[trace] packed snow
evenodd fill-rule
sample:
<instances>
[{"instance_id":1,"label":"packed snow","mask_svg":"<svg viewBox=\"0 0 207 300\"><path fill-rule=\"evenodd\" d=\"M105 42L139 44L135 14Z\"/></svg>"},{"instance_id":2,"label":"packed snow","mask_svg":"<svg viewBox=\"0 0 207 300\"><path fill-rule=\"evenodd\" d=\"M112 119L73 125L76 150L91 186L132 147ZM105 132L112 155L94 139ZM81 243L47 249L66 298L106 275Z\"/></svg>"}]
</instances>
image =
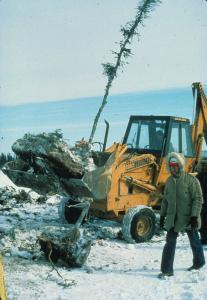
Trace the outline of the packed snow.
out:
<instances>
[{"instance_id":1,"label":"packed snow","mask_svg":"<svg viewBox=\"0 0 207 300\"><path fill-rule=\"evenodd\" d=\"M160 264L162 251L165 241L165 232L155 236L150 242L139 244L128 244L120 238L121 226L116 222L93 219L83 226L89 233L93 241L91 251L85 265L81 268L69 269L61 262L55 263L55 268L48 262L40 251L37 241L37 237L43 225L59 224L58 207L62 196L55 195L47 199L46 203L35 203L35 194L32 201L25 203L17 203L15 199L11 200L6 209L1 208L0 223L0 250L3 255L5 277L8 300L35 300L39 299L50 300L74 300L79 299L83 300L138 299L150 300L151 299L202 300L207 300L207 265L198 271L188 272L187 268L192 265L192 255L187 236L180 234L177 245L174 268L175 275L164 280L156 278L160 270ZM9 180L7 176L0 172L0 188L11 188L20 190ZM204 251L207 260L207 247Z\"/></svg>"}]
</instances>

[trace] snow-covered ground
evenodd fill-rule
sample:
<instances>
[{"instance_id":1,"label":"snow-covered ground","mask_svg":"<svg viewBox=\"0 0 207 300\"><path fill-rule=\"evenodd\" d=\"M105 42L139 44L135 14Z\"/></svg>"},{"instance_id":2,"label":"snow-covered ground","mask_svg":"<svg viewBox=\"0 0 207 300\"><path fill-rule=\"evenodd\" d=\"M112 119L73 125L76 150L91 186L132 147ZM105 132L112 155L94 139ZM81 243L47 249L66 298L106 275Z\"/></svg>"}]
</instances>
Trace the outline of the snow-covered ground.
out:
<instances>
[{"instance_id":1,"label":"snow-covered ground","mask_svg":"<svg viewBox=\"0 0 207 300\"><path fill-rule=\"evenodd\" d=\"M120 227L118 223L94 219L86 227L93 239L91 251L86 263L82 268L68 269L60 261L56 265L56 269L53 269L50 263L46 261L43 255L39 255L36 237L42 226L59 223L58 214L58 204L60 200L60 196L53 196L45 204L25 203L14 203L13 209L5 210L0 210L0 232L1 236L0 249L4 255L4 269L8 300L35 300L39 299L50 300L82 300L138 299L149 299L202 300L207 299L207 265L202 270L190 272L185 270L192 265L192 255L188 240L186 235L179 235L177 246L174 269L175 275L165 280L158 279L157 275L160 271L160 263L162 251L165 240L165 233L159 236L155 236L150 242L141 244L129 244L117 238ZM0 174L0 186L8 185L7 178ZM207 259L207 250L203 250ZM33 254L37 253L36 259Z\"/></svg>"},{"instance_id":2,"label":"snow-covered ground","mask_svg":"<svg viewBox=\"0 0 207 300\"><path fill-rule=\"evenodd\" d=\"M160 238L154 238L152 242L137 245L130 245L122 241L114 240L96 240L93 246L86 265L80 269L73 269L69 270L64 267L58 266L58 270L63 279L61 279L55 270L52 271L51 265L47 262L43 260L35 261L12 257L4 257L4 264L8 298L12 300L19 299L40 299L49 300L96 299L112 299L164 299L201 300L207 299L207 277L206 266L200 271L190 272L185 269L191 265L191 253L186 236L180 236L176 253L175 264L175 275L166 280L159 280L157 277L159 270L164 237ZM74 285L67 287L67 284L74 283ZM66 285L63 283L66 279Z\"/></svg>"}]
</instances>

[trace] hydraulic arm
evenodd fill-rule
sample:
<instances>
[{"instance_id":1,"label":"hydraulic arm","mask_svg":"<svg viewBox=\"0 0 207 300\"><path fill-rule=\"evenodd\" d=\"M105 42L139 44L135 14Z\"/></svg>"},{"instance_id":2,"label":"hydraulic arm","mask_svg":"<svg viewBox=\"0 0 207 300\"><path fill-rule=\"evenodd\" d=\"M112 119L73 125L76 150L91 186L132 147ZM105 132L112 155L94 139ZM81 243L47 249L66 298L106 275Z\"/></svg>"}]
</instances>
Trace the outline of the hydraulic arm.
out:
<instances>
[{"instance_id":1,"label":"hydraulic arm","mask_svg":"<svg viewBox=\"0 0 207 300\"><path fill-rule=\"evenodd\" d=\"M198 159L199 160L202 147L203 137L204 137L206 144L207 142L207 98L205 94L202 86L201 83L197 82L192 84L193 95L195 99L195 105L194 122L192 125L192 137L195 153L195 162L197 163Z\"/></svg>"}]
</instances>

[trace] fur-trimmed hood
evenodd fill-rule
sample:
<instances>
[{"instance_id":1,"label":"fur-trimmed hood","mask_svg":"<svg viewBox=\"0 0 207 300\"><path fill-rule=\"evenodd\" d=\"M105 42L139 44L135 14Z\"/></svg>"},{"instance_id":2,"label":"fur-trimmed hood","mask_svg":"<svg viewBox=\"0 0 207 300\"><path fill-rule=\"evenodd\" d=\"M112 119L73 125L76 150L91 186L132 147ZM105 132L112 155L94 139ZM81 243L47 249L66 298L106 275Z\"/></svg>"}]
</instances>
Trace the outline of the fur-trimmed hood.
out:
<instances>
[{"instance_id":1,"label":"fur-trimmed hood","mask_svg":"<svg viewBox=\"0 0 207 300\"><path fill-rule=\"evenodd\" d=\"M185 163L185 159L183 155L183 154L175 152L172 152L168 154L166 158L166 162L167 170L170 171L169 164L170 160L173 158L175 158L177 161L182 172L184 169Z\"/></svg>"}]
</instances>

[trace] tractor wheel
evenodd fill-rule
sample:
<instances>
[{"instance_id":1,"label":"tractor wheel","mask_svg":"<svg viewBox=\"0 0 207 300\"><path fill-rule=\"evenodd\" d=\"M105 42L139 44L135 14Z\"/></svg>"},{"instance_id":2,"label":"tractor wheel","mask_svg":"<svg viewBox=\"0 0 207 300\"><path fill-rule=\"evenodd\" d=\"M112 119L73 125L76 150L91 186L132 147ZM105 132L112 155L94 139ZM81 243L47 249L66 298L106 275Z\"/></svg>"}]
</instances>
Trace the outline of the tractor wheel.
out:
<instances>
[{"instance_id":1,"label":"tractor wheel","mask_svg":"<svg viewBox=\"0 0 207 300\"><path fill-rule=\"evenodd\" d=\"M137 206L128 210L128 211L123 218L122 229L123 236L126 241L130 243L139 243L149 241L153 236L155 232L156 217L155 216L154 212L149 207L145 206Z\"/></svg>"},{"instance_id":2,"label":"tractor wheel","mask_svg":"<svg viewBox=\"0 0 207 300\"><path fill-rule=\"evenodd\" d=\"M58 211L59 216L61 223L76 224L77 221L81 214L82 210L81 208L75 207L68 207L71 205L75 205L79 202L77 202L68 197L64 197L59 206ZM85 219L85 217L83 221L84 223Z\"/></svg>"}]
</instances>

